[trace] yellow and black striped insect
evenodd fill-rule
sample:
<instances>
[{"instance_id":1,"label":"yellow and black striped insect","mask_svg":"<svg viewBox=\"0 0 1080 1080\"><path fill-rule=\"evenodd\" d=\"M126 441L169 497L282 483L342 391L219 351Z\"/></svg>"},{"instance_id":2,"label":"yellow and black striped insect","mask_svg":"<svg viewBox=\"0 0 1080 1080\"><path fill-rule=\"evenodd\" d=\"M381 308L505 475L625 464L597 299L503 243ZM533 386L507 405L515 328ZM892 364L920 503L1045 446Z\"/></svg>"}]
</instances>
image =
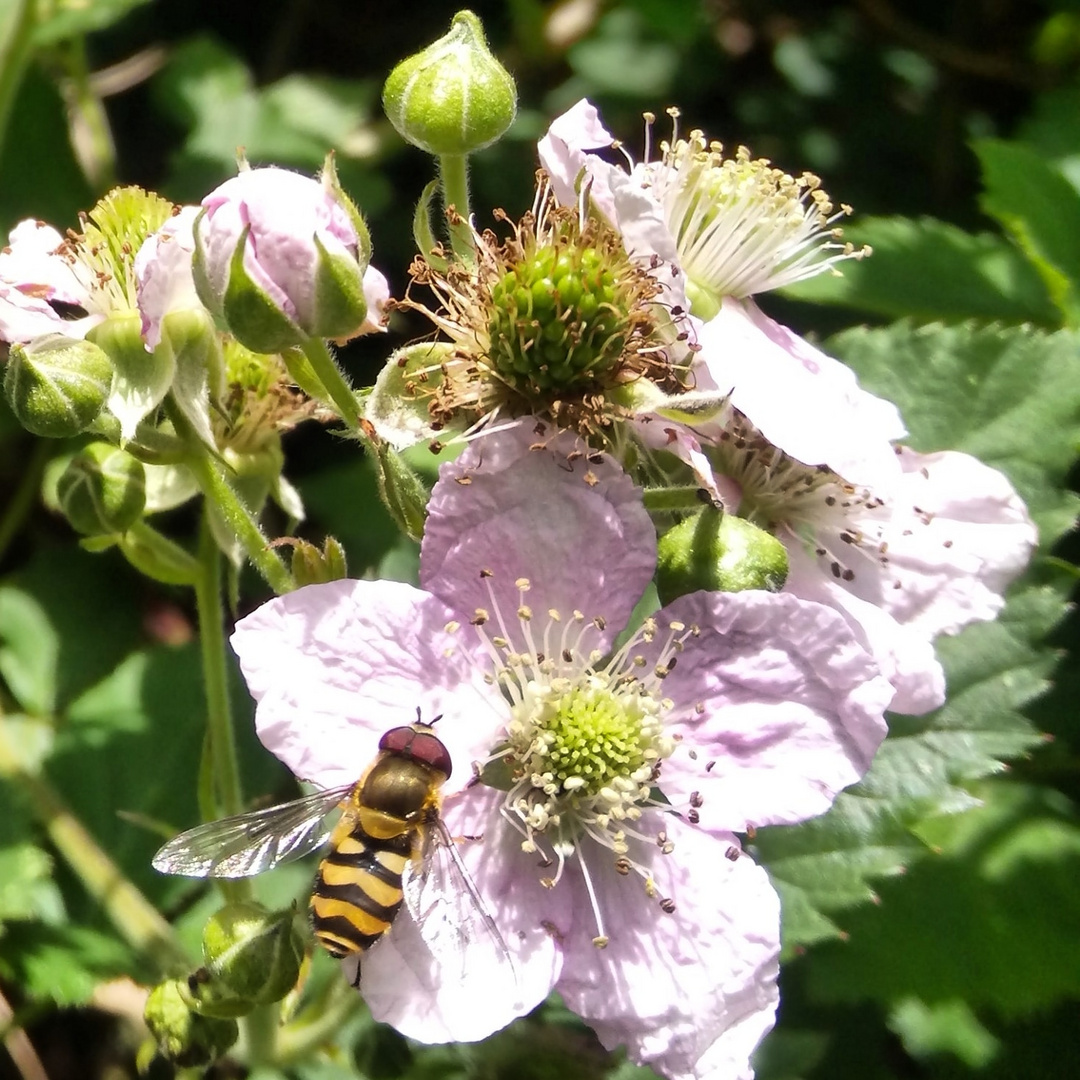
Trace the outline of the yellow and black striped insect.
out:
<instances>
[{"instance_id":1,"label":"yellow and black striped insect","mask_svg":"<svg viewBox=\"0 0 1080 1080\"><path fill-rule=\"evenodd\" d=\"M312 924L317 941L334 957L343 958L362 953L388 932L404 901L417 919L426 921L435 909L444 909L430 937L444 937L447 924L462 941L469 940L469 923L481 923L501 953L507 949L440 816L441 788L451 774L451 756L430 725L419 722L391 729L380 738L378 755L357 782L285 803L207 823L175 836L156 853L152 865L161 872L184 876L234 878L252 876L314 851L329 839L329 850L319 866L311 899ZM325 818L339 808L342 816L336 825L328 825Z\"/></svg>"}]
</instances>

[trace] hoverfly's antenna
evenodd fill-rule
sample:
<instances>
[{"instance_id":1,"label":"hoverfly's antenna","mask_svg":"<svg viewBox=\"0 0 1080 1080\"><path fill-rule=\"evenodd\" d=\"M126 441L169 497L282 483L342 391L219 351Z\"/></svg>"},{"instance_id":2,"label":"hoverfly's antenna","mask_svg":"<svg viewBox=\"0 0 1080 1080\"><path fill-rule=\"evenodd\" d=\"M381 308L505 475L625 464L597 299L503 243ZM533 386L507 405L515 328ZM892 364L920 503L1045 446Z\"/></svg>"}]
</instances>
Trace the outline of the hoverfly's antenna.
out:
<instances>
[{"instance_id":1,"label":"hoverfly's antenna","mask_svg":"<svg viewBox=\"0 0 1080 1080\"><path fill-rule=\"evenodd\" d=\"M416 706L417 723L429 727L433 727L437 722L443 718L443 714L438 714L430 722L424 722L422 719L422 711L420 706Z\"/></svg>"}]
</instances>

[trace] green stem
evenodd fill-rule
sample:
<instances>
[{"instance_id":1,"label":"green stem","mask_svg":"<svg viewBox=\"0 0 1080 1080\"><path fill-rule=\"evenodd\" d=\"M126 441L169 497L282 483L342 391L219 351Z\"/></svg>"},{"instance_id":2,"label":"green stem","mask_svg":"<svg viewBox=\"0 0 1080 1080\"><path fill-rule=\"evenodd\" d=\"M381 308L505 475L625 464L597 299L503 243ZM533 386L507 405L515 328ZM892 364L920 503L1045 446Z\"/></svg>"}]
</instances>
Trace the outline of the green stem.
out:
<instances>
[{"instance_id":1,"label":"green stem","mask_svg":"<svg viewBox=\"0 0 1080 1080\"><path fill-rule=\"evenodd\" d=\"M281 1010L278 1003L268 1005L259 1006L240 1020L246 1052L248 1067L254 1070L260 1066L278 1064L278 1034L280 1026Z\"/></svg>"},{"instance_id":2,"label":"green stem","mask_svg":"<svg viewBox=\"0 0 1080 1080\"><path fill-rule=\"evenodd\" d=\"M228 684L222 591L221 557L210 526L209 511L204 511L199 540L198 559L200 571L195 582L195 590L208 725L217 795L223 815L230 816L241 813L244 808Z\"/></svg>"},{"instance_id":3,"label":"green stem","mask_svg":"<svg viewBox=\"0 0 1080 1080\"><path fill-rule=\"evenodd\" d=\"M281 1030L277 1048L276 1063L280 1066L285 1066L306 1060L335 1036L348 1019L361 1008L361 999L354 989L343 979L338 978L325 998L313 1020L290 1023Z\"/></svg>"},{"instance_id":4,"label":"green stem","mask_svg":"<svg viewBox=\"0 0 1080 1080\"><path fill-rule=\"evenodd\" d=\"M332 400L343 420L352 431L356 432L360 431L359 416L359 405L352 389L330 353L325 341L321 338L313 337L306 340L301 347L313 370Z\"/></svg>"},{"instance_id":5,"label":"green stem","mask_svg":"<svg viewBox=\"0 0 1080 1080\"><path fill-rule=\"evenodd\" d=\"M210 455L180 410L170 406L167 399L166 407L177 433L184 438L189 450L187 463L207 500L214 504L225 524L240 542L248 558L274 591L279 595L294 590L295 583L290 572L274 551L247 507L225 478L222 464Z\"/></svg>"},{"instance_id":6,"label":"green stem","mask_svg":"<svg viewBox=\"0 0 1080 1080\"><path fill-rule=\"evenodd\" d=\"M40 486L43 471L49 457L51 446L49 441L44 439L36 439L29 458L22 470L18 486L8 504L0 521L0 561L4 557L11 542L18 533L35 502Z\"/></svg>"},{"instance_id":7,"label":"green stem","mask_svg":"<svg viewBox=\"0 0 1080 1080\"><path fill-rule=\"evenodd\" d=\"M172 928L102 849L46 779L23 769L6 737L4 721L0 718L0 774L10 778L21 786L36 816L42 823L51 842L83 884L89 894L99 903L121 937L136 951L151 958L163 975L190 966L189 958L175 937Z\"/></svg>"},{"instance_id":8,"label":"green stem","mask_svg":"<svg viewBox=\"0 0 1080 1080\"><path fill-rule=\"evenodd\" d=\"M466 155L444 155L439 158L439 169L442 188L443 205L448 211L452 206L457 216L455 223L450 225L451 248L460 260L470 263L475 260L474 244L469 223L470 215L470 204L468 180L468 160Z\"/></svg>"},{"instance_id":9,"label":"green stem","mask_svg":"<svg viewBox=\"0 0 1080 1080\"><path fill-rule=\"evenodd\" d=\"M32 54L32 38L35 27L36 0L16 0L16 2L5 6L4 19L0 24L0 149L4 148L8 122L25 71Z\"/></svg>"},{"instance_id":10,"label":"green stem","mask_svg":"<svg viewBox=\"0 0 1080 1080\"><path fill-rule=\"evenodd\" d=\"M682 486L665 488L647 488L643 493L643 503L649 513L675 512L700 509L704 505L711 505L711 501L704 489L698 486Z\"/></svg>"}]
</instances>

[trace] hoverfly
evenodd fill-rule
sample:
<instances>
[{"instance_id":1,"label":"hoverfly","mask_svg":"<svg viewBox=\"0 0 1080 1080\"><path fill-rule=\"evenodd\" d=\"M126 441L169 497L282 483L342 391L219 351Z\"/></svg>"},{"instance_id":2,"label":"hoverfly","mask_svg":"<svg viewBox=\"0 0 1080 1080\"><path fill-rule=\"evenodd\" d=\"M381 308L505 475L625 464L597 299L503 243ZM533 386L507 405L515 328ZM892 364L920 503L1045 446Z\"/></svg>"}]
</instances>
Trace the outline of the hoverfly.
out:
<instances>
[{"instance_id":1,"label":"hoverfly","mask_svg":"<svg viewBox=\"0 0 1080 1080\"><path fill-rule=\"evenodd\" d=\"M404 901L420 922L448 895L465 896L472 913L467 917L456 916L458 933L468 937L468 919L480 921L512 968L508 950L439 813L441 788L451 774L451 758L445 746L433 733L432 725L421 722L388 731L379 740L377 756L358 781L282 804L210 822L177 835L155 854L152 865L161 872L184 876L234 878L252 876L312 852L329 840L328 850L318 869L309 908L316 941L337 959L359 956L388 932ZM327 825L325 818L338 808L343 814L335 826Z\"/></svg>"}]
</instances>

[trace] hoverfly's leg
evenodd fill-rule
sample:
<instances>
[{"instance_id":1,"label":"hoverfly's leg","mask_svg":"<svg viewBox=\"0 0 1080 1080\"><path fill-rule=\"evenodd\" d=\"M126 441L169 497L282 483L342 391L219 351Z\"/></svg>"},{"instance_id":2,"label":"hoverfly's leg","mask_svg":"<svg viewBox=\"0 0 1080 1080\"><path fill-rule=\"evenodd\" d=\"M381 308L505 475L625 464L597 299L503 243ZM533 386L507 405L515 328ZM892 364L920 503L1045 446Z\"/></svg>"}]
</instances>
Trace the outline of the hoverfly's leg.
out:
<instances>
[{"instance_id":1,"label":"hoverfly's leg","mask_svg":"<svg viewBox=\"0 0 1080 1080\"><path fill-rule=\"evenodd\" d=\"M355 989L359 990L361 977L361 965L359 961L356 966L355 974L351 982L351 986Z\"/></svg>"}]
</instances>

